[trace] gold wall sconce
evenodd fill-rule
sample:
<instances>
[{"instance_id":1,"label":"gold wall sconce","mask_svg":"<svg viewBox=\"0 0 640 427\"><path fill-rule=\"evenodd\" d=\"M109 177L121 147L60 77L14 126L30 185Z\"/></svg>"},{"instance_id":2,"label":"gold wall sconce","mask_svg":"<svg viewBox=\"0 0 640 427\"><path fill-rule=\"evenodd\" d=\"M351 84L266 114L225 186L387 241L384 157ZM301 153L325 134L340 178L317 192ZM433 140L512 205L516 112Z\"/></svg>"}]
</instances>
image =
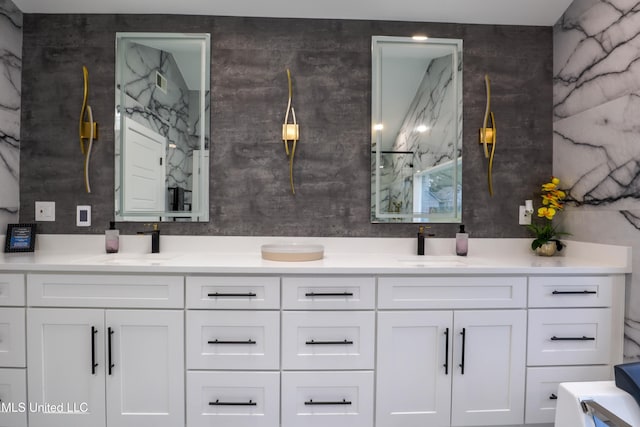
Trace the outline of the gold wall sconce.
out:
<instances>
[{"instance_id":1,"label":"gold wall sconce","mask_svg":"<svg viewBox=\"0 0 640 427\"><path fill-rule=\"evenodd\" d=\"M490 110L491 93L490 80L487 74L485 76L486 98L486 106L482 128L479 131L479 138L480 142L483 146L485 158L489 158L488 169L488 188L490 196L493 196L492 171L494 157L496 145L496 125L494 113ZM489 118L491 123L491 127L487 127ZM489 146L491 146L490 151Z\"/></svg>"},{"instance_id":2,"label":"gold wall sconce","mask_svg":"<svg viewBox=\"0 0 640 427\"><path fill-rule=\"evenodd\" d=\"M293 168L294 158L297 142L299 139L299 126L296 119L295 110L292 104L292 86L291 73L289 69L287 69L288 87L288 103L285 115L284 123L282 127L282 138L284 142L285 150L289 163L289 177L292 194L295 194L293 175ZM292 144L290 150L289 146L290 141ZM291 118L291 124L290 121L290 116Z\"/></svg>"},{"instance_id":3,"label":"gold wall sconce","mask_svg":"<svg viewBox=\"0 0 640 427\"><path fill-rule=\"evenodd\" d=\"M81 151L84 157L84 181L86 192L91 194L91 190L89 176L89 167L90 157L94 140L98 139L98 125L93 119L92 109L88 103L88 70L86 66L83 66L84 88L83 101L79 121L79 139ZM85 116L87 117L88 121L85 121Z\"/></svg>"}]
</instances>

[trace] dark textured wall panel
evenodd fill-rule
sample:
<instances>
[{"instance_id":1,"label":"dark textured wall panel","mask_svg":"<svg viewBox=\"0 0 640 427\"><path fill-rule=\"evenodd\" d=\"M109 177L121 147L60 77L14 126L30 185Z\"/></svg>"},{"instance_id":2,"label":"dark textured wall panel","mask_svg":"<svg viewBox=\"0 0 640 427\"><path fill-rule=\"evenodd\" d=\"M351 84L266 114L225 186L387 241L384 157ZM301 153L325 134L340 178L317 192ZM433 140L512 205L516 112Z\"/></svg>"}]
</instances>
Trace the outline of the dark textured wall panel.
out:
<instances>
[{"instance_id":1,"label":"dark textured wall panel","mask_svg":"<svg viewBox=\"0 0 640 427\"><path fill-rule=\"evenodd\" d=\"M34 220L34 200L56 201L56 223L39 223L41 233L101 233L113 216L113 149L115 33L121 31L211 32L212 36L212 134L210 194L211 220L205 224L164 223L161 230L166 234L320 236L411 236L418 227L406 224L370 224L370 183L371 35L409 36L416 33L464 39L464 113L463 220L473 237L525 237L527 233L517 222L518 207L551 175L552 149L552 28L395 22L146 15L24 15L20 221ZM101 130L92 159L92 194L83 193L82 159L77 138L77 124L82 98L82 64L88 65L90 76L90 102ZM492 77L493 106L498 126L498 142L494 175L495 197L489 197L486 188L486 163L476 137L485 111L484 73ZM296 196L289 193L287 161L280 136L287 95L286 67L291 68L294 84L294 103L302 131L295 164ZM77 204L93 205L93 226L88 229L74 226ZM457 225L438 223L430 230L440 237L452 237ZM127 233L140 229L142 224L126 223L120 226Z\"/></svg>"}]
</instances>

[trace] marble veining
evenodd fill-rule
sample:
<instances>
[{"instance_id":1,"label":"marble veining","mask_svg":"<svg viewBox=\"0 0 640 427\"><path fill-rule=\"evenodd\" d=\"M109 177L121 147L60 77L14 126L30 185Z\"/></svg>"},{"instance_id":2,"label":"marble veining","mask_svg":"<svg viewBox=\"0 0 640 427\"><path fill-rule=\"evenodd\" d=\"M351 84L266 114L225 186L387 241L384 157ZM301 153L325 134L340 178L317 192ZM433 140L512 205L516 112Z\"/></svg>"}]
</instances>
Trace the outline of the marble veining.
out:
<instances>
[{"instance_id":1,"label":"marble veining","mask_svg":"<svg viewBox=\"0 0 640 427\"><path fill-rule=\"evenodd\" d=\"M381 174L381 198L382 212L397 212L403 214L409 214L415 211L422 212L436 212L442 206L442 200L450 199L451 187L444 187L435 191L430 191L421 201L421 206L414 207L414 180L422 179L420 172L441 165L452 162L461 155L461 147L456 145L456 141L461 141L461 135L451 131L457 128L461 133L461 126L456 126L455 122L461 123L462 117L461 108L454 105L458 88L454 86L452 59L449 55L432 60L426 70L389 153L381 152L382 166L379 170ZM375 202L375 190L372 198ZM372 164L372 172L376 170Z\"/></svg>"},{"instance_id":2,"label":"marble veining","mask_svg":"<svg viewBox=\"0 0 640 427\"><path fill-rule=\"evenodd\" d=\"M640 250L639 237L640 229L640 146L637 142L640 137L640 56L640 2L613 0L575 0L554 28L554 174L560 178L569 192L574 205L563 213L563 227L576 238L602 243L626 244L633 247L633 274L628 287L625 328L625 358L629 360L640 359Z\"/></svg>"},{"instance_id":3,"label":"marble veining","mask_svg":"<svg viewBox=\"0 0 640 427\"><path fill-rule=\"evenodd\" d=\"M19 202L19 166L20 136L22 47L22 14L10 0L0 0L0 184L0 232L4 232L7 223L17 222Z\"/></svg>"},{"instance_id":4,"label":"marble veining","mask_svg":"<svg viewBox=\"0 0 640 427\"><path fill-rule=\"evenodd\" d=\"M640 2L613 0L575 0L554 28L554 119L566 118L640 88L640 57L636 54L640 48Z\"/></svg>"},{"instance_id":5,"label":"marble veining","mask_svg":"<svg viewBox=\"0 0 640 427\"><path fill-rule=\"evenodd\" d=\"M130 42L125 57L125 66L121 78L121 88L125 93L124 114L166 138L168 147L167 156L166 184L168 188L177 187L192 190L192 151L199 146L195 126L199 122L198 105L191 102L198 99L197 91L190 91L172 54L164 51ZM165 92L156 85L156 73L159 73L169 81Z\"/></svg>"}]
</instances>

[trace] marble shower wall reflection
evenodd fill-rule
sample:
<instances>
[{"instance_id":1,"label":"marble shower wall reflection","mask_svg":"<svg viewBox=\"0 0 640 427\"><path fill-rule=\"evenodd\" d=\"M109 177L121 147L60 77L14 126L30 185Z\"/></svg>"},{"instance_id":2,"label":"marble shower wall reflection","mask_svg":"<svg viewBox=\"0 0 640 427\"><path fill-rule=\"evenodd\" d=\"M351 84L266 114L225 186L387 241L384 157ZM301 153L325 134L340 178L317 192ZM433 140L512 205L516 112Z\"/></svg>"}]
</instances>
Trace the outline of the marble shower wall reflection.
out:
<instances>
[{"instance_id":1,"label":"marble shower wall reflection","mask_svg":"<svg viewBox=\"0 0 640 427\"><path fill-rule=\"evenodd\" d=\"M11 0L0 0L0 184L0 233L4 236L6 224L18 221L19 200L19 165L20 131L21 79L22 59L22 14Z\"/></svg>"},{"instance_id":2,"label":"marble shower wall reflection","mask_svg":"<svg viewBox=\"0 0 640 427\"><path fill-rule=\"evenodd\" d=\"M640 62L637 57L640 46L640 24L638 8L640 2L625 2L598 0L575 0L554 28L554 174L561 179L579 205L564 212L564 227L573 234L573 239L633 246L633 276L628 287L625 336L625 359L640 359Z\"/></svg>"},{"instance_id":3,"label":"marble shower wall reflection","mask_svg":"<svg viewBox=\"0 0 640 427\"><path fill-rule=\"evenodd\" d=\"M166 137L169 148L167 154L167 187L180 187L184 189L192 189L192 153L199 143L197 136L192 130L199 128L198 91L190 91L172 54L164 51L130 42L126 55L126 61L121 84L125 91L125 109L126 115L148 128ZM156 70L168 81L166 92L156 86Z\"/></svg>"},{"instance_id":4,"label":"marble shower wall reflection","mask_svg":"<svg viewBox=\"0 0 640 427\"><path fill-rule=\"evenodd\" d=\"M451 103L457 98L450 93L456 90L452 83L453 79L452 59L450 55L434 59L429 65L410 105L391 149L392 153L381 153L382 166L381 173L381 202L384 212L396 212L406 214L413 212L413 181L415 174L432 167L457 159L461 154L462 148L453 149L456 142L462 140L458 135L452 134L451 129L458 129L462 133L462 126L454 126L454 120L462 121L462 109L460 105L457 110ZM422 205L417 209L421 212L437 212L441 200L451 200L451 186L439 190L443 193L432 193L430 198L423 198ZM430 128L422 132L417 130L419 125L430 124ZM372 200L375 200L375 189L372 187ZM372 203L372 218L376 203ZM463 67L460 63L459 74ZM456 118L455 110L460 114Z\"/></svg>"}]
</instances>

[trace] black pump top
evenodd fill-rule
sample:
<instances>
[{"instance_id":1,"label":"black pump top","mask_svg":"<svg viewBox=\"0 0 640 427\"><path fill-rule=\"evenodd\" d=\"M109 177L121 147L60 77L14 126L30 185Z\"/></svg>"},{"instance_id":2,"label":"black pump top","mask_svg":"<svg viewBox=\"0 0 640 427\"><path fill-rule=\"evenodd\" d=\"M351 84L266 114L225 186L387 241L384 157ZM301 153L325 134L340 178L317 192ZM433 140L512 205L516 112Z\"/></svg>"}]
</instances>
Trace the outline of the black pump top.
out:
<instances>
[{"instance_id":1,"label":"black pump top","mask_svg":"<svg viewBox=\"0 0 640 427\"><path fill-rule=\"evenodd\" d=\"M111 230L115 230L115 223L114 221L110 221L110 225L109 229Z\"/></svg>"},{"instance_id":2,"label":"black pump top","mask_svg":"<svg viewBox=\"0 0 640 427\"><path fill-rule=\"evenodd\" d=\"M465 228L464 224L461 224L459 229L459 233L465 233Z\"/></svg>"}]
</instances>

